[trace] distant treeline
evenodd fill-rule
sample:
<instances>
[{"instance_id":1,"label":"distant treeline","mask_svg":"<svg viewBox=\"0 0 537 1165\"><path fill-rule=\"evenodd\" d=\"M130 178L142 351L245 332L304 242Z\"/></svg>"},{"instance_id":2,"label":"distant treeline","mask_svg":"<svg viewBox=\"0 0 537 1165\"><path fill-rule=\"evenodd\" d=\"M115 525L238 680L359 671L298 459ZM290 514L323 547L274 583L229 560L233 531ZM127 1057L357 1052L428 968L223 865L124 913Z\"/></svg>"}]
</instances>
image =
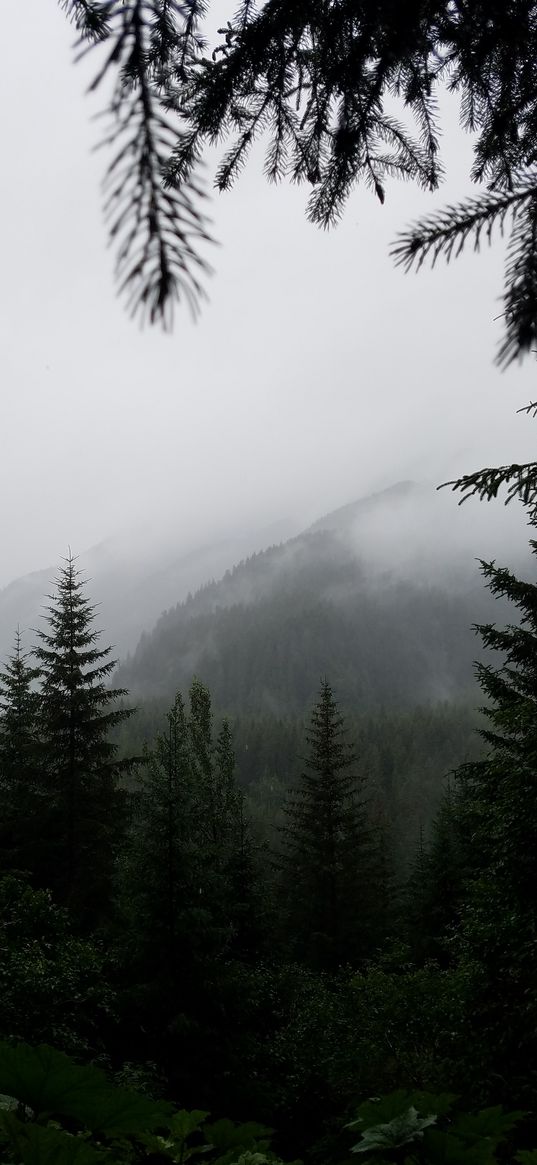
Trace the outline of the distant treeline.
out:
<instances>
[{"instance_id":1,"label":"distant treeline","mask_svg":"<svg viewBox=\"0 0 537 1165\"><path fill-rule=\"evenodd\" d=\"M412 858L421 831L428 836L451 773L461 764L478 756L484 747L477 729L483 724L483 716L468 703L445 702L400 711L392 710L359 714L344 707L346 723L356 752L356 770L364 780L377 810L390 824L398 862L403 864ZM305 753L308 717L246 713L228 716L233 735L237 780L244 791L250 817L257 838L275 844L275 830L281 823L285 796L299 778ZM155 739L169 707L166 699L140 700L133 715L113 732L121 756L140 754L145 742ZM218 724L226 714L215 707L215 719Z\"/></svg>"}]
</instances>

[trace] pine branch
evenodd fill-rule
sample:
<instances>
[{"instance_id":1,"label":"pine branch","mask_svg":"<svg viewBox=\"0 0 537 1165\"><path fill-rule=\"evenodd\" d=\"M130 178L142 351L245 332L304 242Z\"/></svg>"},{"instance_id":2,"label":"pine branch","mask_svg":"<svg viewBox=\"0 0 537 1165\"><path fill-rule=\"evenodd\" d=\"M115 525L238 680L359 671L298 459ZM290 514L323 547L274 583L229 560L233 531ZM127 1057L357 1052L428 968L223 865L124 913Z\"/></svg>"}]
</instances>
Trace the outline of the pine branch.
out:
<instances>
[{"instance_id":1,"label":"pine branch","mask_svg":"<svg viewBox=\"0 0 537 1165\"><path fill-rule=\"evenodd\" d=\"M520 465L515 463L508 466L486 468L442 484L439 489L451 487L452 492L459 491L462 495L459 506L471 497L476 496L481 500L491 500L497 497L501 487L507 486L506 505L516 498L531 508L537 505L537 462L531 462Z\"/></svg>"},{"instance_id":2,"label":"pine branch","mask_svg":"<svg viewBox=\"0 0 537 1165\"><path fill-rule=\"evenodd\" d=\"M489 244L495 227L502 232L507 214L516 215L525 204L530 203L535 196L537 187L537 175L533 175L517 192L492 192L445 209L416 223L400 235L391 252L396 264L408 271L414 267L419 269L428 258L433 266L441 255L448 262L462 252L468 240L473 238L474 250L478 250L484 233Z\"/></svg>"},{"instance_id":3,"label":"pine branch","mask_svg":"<svg viewBox=\"0 0 537 1165\"><path fill-rule=\"evenodd\" d=\"M202 279L211 269L200 253L200 246L211 241L206 220L199 207L206 194L199 178L192 171L182 183L166 187L164 179L179 128L165 108L164 96L171 76L198 52L203 42L197 36L197 23L206 6L198 0L180 4L173 0L125 0L100 7L106 10L106 56L89 89L97 90L112 71L117 78L106 114L109 125L100 146L114 151L103 181L105 215L110 243L116 248L116 275L119 293L126 296L128 311L142 321L171 326L174 302L185 300L195 316L204 293ZM75 20L77 5L70 4L68 13ZM87 8L82 2L80 20Z\"/></svg>"},{"instance_id":4,"label":"pine branch","mask_svg":"<svg viewBox=\"0 0 537 1165\"><path fill-rule=\"evenodd\" d=\"M74 26L82 38L92 42L99 42L105 40L110 34L110 27L109 18L114 7L114 0L105 0L105 2L98 2L98 0L59 0L60 7L66 14L68 19Z\"/></svg>"},{"instance_id":5,"label":"pine branch","mask_svg":"<svg viewBox=\"0 0 537 1165\"><path fill-rule=\"evenodd\" d=\"M107 143L116 149L109 171L121 172L119 187L114 177L111 195L111 238L119 242L118 277L134 311L152 320L168 321L174 299L186 298L195 310L202 293L200 279L207 268L197 252L208 237L200 206L199 167L204 146L233 138L217 174L217 186L228 187L242 168L254 138L267 128L270 136L264 171L271 181L285 176L314 186L308 206L309 218L325 227L337 221L355 184L362 181L383 203L388 178L408 178L431 190L442 178L436 93L443 78L461 97L461 123L476 135L472 176L490 187L481 195L428 218L405 232L396 242L392 255L405 269L458 256L470 240L476 250L510 219L512 230L504 287L505 334L497 358L502 367L529 350L537 337L537 8L534 0L514 0L508 5L456 4L442 1L397 7L392 0L266 0L257 7L252 0L240 0L237 12L220 31L221 41L209 56L202 33L209 0L58 0L85 43L82 55L104 41L106 57L92 88L111 75L116 78ZM404 116L400 124L385 107L387 99L402 105Z\"/></svg>"},{"instance_id":6,"label":"pine branch","mask_svg":"<svg viewBox=\"0 0 537 1165\"><path fill-rule=\"evenodd\" d=\"M533 195L524 204L516 218L508 250L505 274L504 303L505 335L497 356L498 365L505 367L521 354L530 351L537 342L537 191L534 187Z\"/></svg>"},{"instance_id":7,"label":"pine branch","mask_svg":"<svg viewBox=\"0 0 537 1165\"><path fill-rule=\"evenodd\" d=\"M532 415L534 420L537 416L537 402L530 402L529 404L517 410L518 415L519 414L523 413L527 415Z\"/></svg>"},{"instance_id":8,"label":"pine branch","mask_svg":"<svg viewBox=\"0 0 537 1165\"><path fill-rule=\"evenodd\" d=\"M402 266L406 272L414 268L419 270L429 258L433 267L440 255L448 262L461 254L468 241L472 240L474 251L479 251L483 236L490 245L495 227L503 234L506 218L510 217L513 223L505 271L504 304L505 334L497 354L497 363L505 368L515 359L528 352L537 341L537 173L532 173L513 191L493 191L442 211L421 221L402 234L391 252L397 266Z\"/></svg>"}]
</instances>

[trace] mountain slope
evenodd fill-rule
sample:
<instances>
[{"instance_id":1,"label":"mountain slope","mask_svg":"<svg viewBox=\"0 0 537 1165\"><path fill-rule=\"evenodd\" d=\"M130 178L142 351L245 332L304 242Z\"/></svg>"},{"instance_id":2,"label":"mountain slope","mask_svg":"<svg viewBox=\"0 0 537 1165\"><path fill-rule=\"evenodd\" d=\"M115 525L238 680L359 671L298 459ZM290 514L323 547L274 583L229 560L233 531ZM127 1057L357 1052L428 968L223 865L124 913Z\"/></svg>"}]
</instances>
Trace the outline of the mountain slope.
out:
<instances>
[{"instance_id":1,"label":"mountain slope","mask_svg":"<svg viewBox=\"0 0 537 1165\"><path fill-rule=\"evenodd\" d=\"M290 523L282 522L268 529L242 533L223 533L218 541L194 544L183 537L180 530L168 529L165 534L143 530L99 544L80 555L78 563L88 578L88 594L98 606L98 623L104 629L106 642L114 642L116 652L121 656L134 648L144 628L153 624L163 610L186 596L209 579L218 577L238 559L266 545L268 541L288 537L293 528ZM5 658L12 648L15 630L18 625L25 631L25 644L27 648L33 643L31 629L39 626L48 596L54 589L55 566L14 580L0 591L0 660Z\"/></svg>"},{"instance_id":2,"label":"mountain slope","mask_svg":"<svg viewBox=\"0 0 537 1165\"><path fill-rule=\"evenodd\" d=\"M470 629L474 623L504 616L480 582L475 563L462 545L447 545L439 557L438 518L428 492L409 483L404 484L333 513L290 542L255 555L161 616L152 632L143 636L132 658L122 666L117 679L137 695L171 696L196 673L209 685L218 706L232 712L243 711L302 712L312 703L321 677L327 674L346 704L366 708L410 705L462 696L472 684L472 665L480 646ZM394 526L407 530L406 542L389 561L390 529ZM434 516L428 539L422 499ZM415 546L409 545L409 534L416 528Z\"/></svg>"}]
</instances>

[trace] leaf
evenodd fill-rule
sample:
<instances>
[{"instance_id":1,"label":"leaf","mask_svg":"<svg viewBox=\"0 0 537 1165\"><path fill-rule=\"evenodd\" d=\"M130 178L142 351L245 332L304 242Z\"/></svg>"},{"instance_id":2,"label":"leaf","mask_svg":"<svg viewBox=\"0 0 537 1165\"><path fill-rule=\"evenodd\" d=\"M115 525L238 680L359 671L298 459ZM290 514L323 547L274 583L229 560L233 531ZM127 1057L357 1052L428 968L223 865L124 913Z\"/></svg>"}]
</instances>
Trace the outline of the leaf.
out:
<instances>
[{"instance_id":1,"label":"leaf","mask_svg":"<svg viewBox=\"0 0 537 1165\"><path fill-rule=\"evenodd\" d=\"M424 1130L436 1122L437 1117L434 1113L424 1117L420 1117L415 1107L411 1106L406 1112L395 1117L391 1121L373 1126L364 1131L362 1140L352 1147L351 1151L355 1153L364 1153L397 1148L423 1137Z\"/></svg>"},{"instance_id":2,"label":"leaf","mask_svg":"<svg viewBox=\"0 0 537 1165\"><path fill-rule=\"evenodd\" d=\"M274 1130L255 1122L249 1122L238 1124L228 1119L222 1119L205 1126L204 1132L208 1139L220 1155L228 1150L238 1147L249 1149L261 1141L266 1142L270 1140Z\"/></svg>"},{"instance_id":3,"label":"leaf","mask_svg":"<svg viewBox=\"0 0 537 1165\"><path fill-rule=\"evenodd\" d=\"M428 1165L493 1165L495 1159L491 1143L485 1139L479 1140L472 1144L465 1143L462 1139L453 1134L430 1128L425 1134L424 1143L424 1152Z\"/></svg>"},{"instance_id":4,"label":"leaf","mask_svg":"<svg viewBox=\"0 0 537 1165\"><path fill-rule=\"evenodd\" d=\"M495 1146L504 1140L506 1134L523 1118L524 1113L518 1111L504 1112L501 1105L482 1110L475 1114L462 1114L457 1117L452 1130L456 1135L469 1141L486 1138Z\"/></svg>"},{"instance_id":5,"label":"leaf","mask_svg":"<svg viewBox=\"0 0 537 1165\"><path fill-rule=\"evenodd\" d=\"M202 1110L179 1110L168 1119L166 1136L156 1136L145 1133L140 1134L137 1139L148 1150L149 1154L167 1157L171 1161L184 1163L193 1157L208 1153L212 1146L207 1143L200 1143L187 1147L186 1143L191 1135L199 1132L209 1114Z\"/></svg>"},{"instance_id":6,"label":"leaf","mask_svg":"<svg viewBox=\"0 0 537 1165\"><path fill-rule=\"evenodd\" d=\"M0 1110L11 1111L16 1110L19 1106L19 1101L15 1097L4 1094L0 1094Z\"/></svg>"},{"instance_id":7,"label":"leaf","mask_svg":"<svg viewBox=\"0 0 537 1165\"><path fill-rule=\"evenodd\" d=\"M162 1102L157 1103L142 1095L111 1085L102 1071L92 1066L77 1066L65 1055L45 1045L33 1048L21 1043L13 1046L1 1041L0 1046L0 1092L14 1097L33 1111L38 1119L50 1116L68 1116L92 1131L98 1131L111 1135L129 1134L168 1126L172 1107Z\"/></svg>"},{"instance_id":8,"label":"leaf","mask_svg":"<svg viewBox=\"0 0 537 1165\"><path fill-rule=\"evenodd\" d=\"M179 1140L185 1141L193 1133L199 1130L206 1120L209 1115L208 1111L198 1110L181 1110L173 1114L168 1126L170 1131L170 1135Z\"/></svg>"},{"instance_id":9,"label":"leaf","mask_svg":"<svg viewBox=\"0 0 537 1165\"><path fill-rule=\"evenodd\" d=\"M450 1093L442 1093L438 1094L425 1091L415 1091L410 1094L410 1103L421 1113L434 1113L438 1116L443 1116L449 1113L457 1099L456 1094Z\"/></svg>"},{"instance_id":10,"label":"leaf","mask_svg":"<svg viewBox=\"0 0 537 1165\"><path fill-rule=\"evenodd\" d=\"M379 1098L371 1098L359 1105L357 1118L348 1124L346 1128L354 1128L359 1126L362 1132L375 1125L390 1121L396 1117L404 1114L410 1107L414 1107L419 1113L426 1115L433 1113L437 1115L445 1115L450 1109L456 1099L455 1095L447 1093L439 1094L433 1094L421 1091L413 1091L399 1090Z\"/></svg>"},{"instance_id":11,"label":"leaf","mask_svg":"<svg viewBox=\"0 0 537 1165\"><path fill-rule=\"evenodd\" d=\"M3 1113L1 1119L2 1130L8 1138L13 1157L25 1165L105 1165L106 1155L100 1152L83 1139L69 1134L59 1129L21 1122L12 1113Z\"/></svg>"},{"instance_id":12,"label":"leaf","mask_svg":"<svg viewBox=\"0 0 537 1165\"><path fill-rule=\"evenodd\" d=\"M253 1152L248 1150L236 1157L234 1165L274 1165L279 1159L274 1157L272 1154L267 1154L259 1152Z\"/></svg>"}]
</instances>

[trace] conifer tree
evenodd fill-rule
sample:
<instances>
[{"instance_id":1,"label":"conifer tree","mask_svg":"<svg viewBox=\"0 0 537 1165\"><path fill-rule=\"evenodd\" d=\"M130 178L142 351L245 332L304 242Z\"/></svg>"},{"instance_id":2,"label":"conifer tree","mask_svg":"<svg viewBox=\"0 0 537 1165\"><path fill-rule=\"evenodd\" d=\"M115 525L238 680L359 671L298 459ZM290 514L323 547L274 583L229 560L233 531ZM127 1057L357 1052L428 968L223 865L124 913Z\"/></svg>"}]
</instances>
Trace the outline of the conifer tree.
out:
<instances>
[{"instance_id":1,"label":"conifer tree","mask_svg":"<svg viewBox=\"0 0 537 1165\"><path fill-rule=\"evenodd\" d=\"M40 760L38 734L39 694L35 686L38 670L29 664L29 653L23 651L21 631L17 627L13 651L0 675L0 861L4 869L25 869L31 858L31 853L41 826L41 814L43 807L40 798L38 771Z\"/></svg>"},{"instance_id":2,"label":"conifer tree","mask_svg":"<svg viewBox=\"0 0 537 1165\"><path fill-rule=\"evenodd\" d=\"M222 841L229 840L229 835L234 833L234 827L240 820L241 799L235 777L235 757L233 747L232 733L229 720L224 718L215 746L215 763L213 837Z\"/></svg>"},{"instance_id":3,"label":"conifer tree","mask_svg":"<svg viewBox=\"0 0 537 1165\"><path fill-rule=\"evenodd\" d=\"M493 563L482 563L483 574L493 595L507 598L518 610L520 622L501 629L492 624L482 625L477 628L486 647L504 656L504 664L480 663L476 665L477 678L488 702L482 710L490 725L480 733L489 748L488 756L461 767L457 774L461 791L461 825L466 827L466 837L471 846L471 860L477 878L484 872L511 898L513 906L531 914L537 924L537 904L531 891L537 875L537 785L534 778L534 768L537 755L537 721L535 716L537 683L537 584L517 579L512 572ZM532 541L533 552L537 554L537 542Z\"/></svg>"},{"instance_id":4,"label":"conifer tree","mask_svg":"<svg viewBox=\"0 0 537 1165\"><path fill-rule=\"evenodd\" d=\"M483 1064L480 1070L486 1077L486 1062L493 1053L495 1079L509 1082L509 1095L527 1096L536 1083L533 1066L537 1060L537 991L534 972L537 937L537 777L537 583L518 579L511 571L491 563L481 564L491 592L512 601L520 621L501 629L491 624L478 627L485 646L503 656L503 664L483 663L476 666L479 683L488 701L483 710L489 726L480 733L489 747L488 756L462 767L457 774L459 788L457 816L466 875L458 941L459 956L478 973L471 1019L475 1045L482 1050ZM537 541L531 541L533 552L537 553Z\"/></svg>"},{"instance_id":5,"label":"conifer tree","mask_svg":"<svg viewBox=\"0 0 537 1165\"><path fill-rule=\"evenodd\" d=\"M118 774L130 766L130 761L117 761L115 744L110 740L110 731L131 714L131 710L118 707L116 702L127 693L122 689L109 689L106 682L115 666L110 647L100 648L97 644L101 633L94 629L95 609L84 594L84 582L70 553L56 580L57 591L47 609L47 629L37 631L38 643L35 652L42 689L40 720L43 789L47 799L41 851L37 856L38 880L53 889L59 901L71 907L78 920L88 925L100 917L109 894L121 815L122 798L118 789Z\"/></svg>"},{"instance_id":6,"label":"conifer tree","mask_svg":"<svg viewBox=\"0 0 537 1165\"><path fill-rule=\"evenodd\" d=\"M402 929L405 937L408 941L414 959L419 963L424 961L428 938L429 874L428 855L425 844L423 826L420 822L418 841L405 887L403 907Z\"/></svg>"},{"instance_id":7,"label":"conifer tree","mask_svg":"<svg viewBox=\"0 0 537 1165\"><path fill-rule=\"evenodd\" d=\"M230 725L225 719L214 745L210 692L197 678L190 686L188 712L179 693L168 715L166 732L158 735L141 776L124 874L125 900L137 935L136 944L140 952L146 948L148 959L156 957L162 971L172 980L180 963L183 971L197 961L231 955L240 929L248 895L246 868L252 876L252 857L241 797L235 778L235 761Z\"/></svg>"},{"instance_id":8,"label":"conifer tree","mask_svg":"<svg viewBox=\"0 0 537 1165\"><path fill-rule=\"evenodd\" d=\"M249 960L259 952L265 939L264 926L266 919L259 850L254 844L245 814L244 795L236 779L232 731L229 721L224 718L215 746L215 801L216 816L215 851L213 859L220 867L221 888L229 921L231 939L228 952L234 957Z\"/></svg>"},{"instance_id":9,"label":"conifer tree","mask_svg":"<svg viewBox=\"0 0 537 1165\"><path fill-rule=\"evenodd\" d=\"M212 919L213 939L221 954L231 955L237 948L247 942L244 930L248 915L252 923L252 898L255 884L253 850L244 818L243 796L237 786L231 728L227 719L223 720L217 739L213 741L213 720L210 692L197 677L190 686L188 726L192 763L192 798L194 809L194 831L200 856L200 897L208 903ZM247 885L248 875L253 878Z\"/></svg>"},{"instance_id":10,"label":"conifer tree","mask_svg":"<svg viewBox=\"0 0 537 1165\"><path fill-rule=\"evenodd\" d=\"M362 781L356 777L354 756L346 738L343 718L339 711L329 683L325 680L321 685L320 698L313 711L308 735L309 751L300 785L286 804L286 823L282 830L284 848L280 859L283 895L287 903L286 924L290 949L300 959L319 969L335 969L341 964L357 961L369 954L374 910L373 859L371 837L362 796Z\"/></svg>"},{"instance_id":11,"label":"conifer tree","mask_svg":"<svg viewBox=\"0 0 537 1165\"><path fill-rule=\"evenodd\" d=\"M160 991L165 979L168 989L175 981L180 964L184 976L189 958L188 947L193 923L190 917L198 898L197 854L192 831L192 798L191 765L183 699L179 693L167 715L165 731L158 734L151 752L147 750L134 799L131 833L123 866L123 906L130 925L135 955L146 979L158 983Z\"/></svg>"},{"instance_id":12,"label":"conifer tree","mask_svg":"<svg viewBox=\"0 0 537 1165\"><path fill-rule=\"evenodd\" d=\"M183 1089L182 1058L186 1055L192 1073L191 1046L196 1044L199 1018L206 1008L205 962L210 949L211 923L202 875L203 857L197 830L198 808L194 796L192 757L183 699L178 693L166 717L165 729L156 736L151 749L147 748L133 799L129 832L120 868L119 902L125 929L119 954L126 989L124 1019L127 1031L144 1031L144 1058L157 1061L169 1075L178 1071ZM176 1031L182 1031L180 1060L178 1064Z\"/></svg>"},{"instance_id":13,"label":"conifer tree","mask_svg":"<svg viewBox=\"0 0 537 1165\"><path fill-rule=\"evenodd\" d=\"M413 955L419 964L433 958L442 965L450 963L452 942L462 906L464 881L464 854L459 817L457 792L449 782L440 809L433 823L429 845L425 847L422 829L416 855L406 889L406 929Z\"/></svg>"},{"instance_id":14,"label":"conifer tree","mask_svg":"<svg viewBox=\"0 0 537 1165\"><path fill-rule=\"evenodd\" d=\"M216 817L215 777L214 766L214 749L212 735L212 718L211 697L208 689L198 678L194 678L189 690L189 703L188 728L193 776L196 788L195 797L197 808L197 816L196 829L207 844L214 844L219 826Z\"/></svg>"},{"instance_id":15,"label":"conifer tree","mask_svg":"<svg viewBox=\"0 0 537 1165\"><path fill-rule=\"evenodd\" d=\"M198 679L191 684L187 710L179 693L168 715L166 731L158 735L139 778L129 839L122 867L121 900L128 933L126 948L129 979L134 965L138 987L129 1024L142 1025L147 1034L149 1054L157 1057L182 1091L197 1073L205 1074L207 1062L214 1056L215 1028L223 1028L222 1011L234 960L252 958L258 948L256 903L257 872L234 773L235 765L230 725L225 720L214 745L210 693ZM184 1065L177 1062L176 1030L181 1030Z\"/></svg>"},{"instance_id":16,"label":"conifer tree","mask_svg":"<svg viewBox=\"0 0 537 1165\"><path fill-rule=\"evenodd\" d=\"M199 908L204 911L206 920L206 940L211 935L210 942L215 944L220 951L230 939L226 916L227 897L223 877L224 857L227 823L218 815L220 776L216 763L213 735L213 718L210 691L196 676L189 689L189 707L187 721L191 768L190 777L191 805L191 835L198 861L198 882ZM214 924L218 933L214 933Z\"/></svg>"}]
</instances>

